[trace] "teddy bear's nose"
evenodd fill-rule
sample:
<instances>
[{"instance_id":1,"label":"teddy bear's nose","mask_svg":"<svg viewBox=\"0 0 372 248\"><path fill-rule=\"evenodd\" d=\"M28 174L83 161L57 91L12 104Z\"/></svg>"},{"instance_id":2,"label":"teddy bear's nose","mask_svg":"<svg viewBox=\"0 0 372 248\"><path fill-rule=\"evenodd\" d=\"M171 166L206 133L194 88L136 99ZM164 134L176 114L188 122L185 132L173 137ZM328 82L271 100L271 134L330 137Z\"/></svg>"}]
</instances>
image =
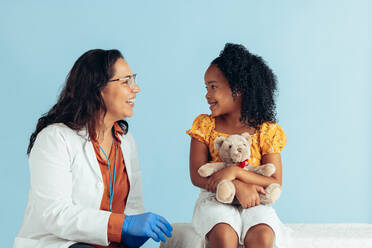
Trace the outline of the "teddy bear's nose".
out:
<instances>
[{"instance_id":1,"label":"teddy bear's nose","mask_svg":"<svg viewBox=\"0 0 372 248\"><path fill-rule=\"evenodd\" d=\"M242 148L239 147L237 150L238 152L242 152Z\"/></svg>"}]
</instances>

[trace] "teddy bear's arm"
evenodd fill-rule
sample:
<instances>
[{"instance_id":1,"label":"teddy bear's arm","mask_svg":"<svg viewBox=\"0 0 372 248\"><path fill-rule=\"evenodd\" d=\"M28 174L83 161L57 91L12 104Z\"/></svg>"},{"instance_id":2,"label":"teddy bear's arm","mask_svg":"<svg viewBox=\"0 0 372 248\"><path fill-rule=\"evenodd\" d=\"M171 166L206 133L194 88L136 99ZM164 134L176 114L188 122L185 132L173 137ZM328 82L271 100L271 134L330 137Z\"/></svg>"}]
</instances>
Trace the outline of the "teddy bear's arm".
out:
<instances>
[{"instance_id":1,"label":"teddy bear's arm","mask_svg":"<svg viewBox=\"0 0 372 248\"><path fill-rule=\"evenodd\" d=\"M269 177L273 175L273 174L276 170L276 168L272 163L269 163L258 166L250 165L249 165L244 168L247 170L258 174Z\"/></svg>"},{"instance_id":2,"label":"teddy bear's arm","mask_svg":"<svg viewBox=\"0 0 372 248\"><path fill-rule=\"evenodd\" d=\"M225 163L223 162L216 162L214 163L207 163L201 166L198 170L199 175L203 177L207 177L220 170L225 167Z\"/></svg>"}]
</instances>

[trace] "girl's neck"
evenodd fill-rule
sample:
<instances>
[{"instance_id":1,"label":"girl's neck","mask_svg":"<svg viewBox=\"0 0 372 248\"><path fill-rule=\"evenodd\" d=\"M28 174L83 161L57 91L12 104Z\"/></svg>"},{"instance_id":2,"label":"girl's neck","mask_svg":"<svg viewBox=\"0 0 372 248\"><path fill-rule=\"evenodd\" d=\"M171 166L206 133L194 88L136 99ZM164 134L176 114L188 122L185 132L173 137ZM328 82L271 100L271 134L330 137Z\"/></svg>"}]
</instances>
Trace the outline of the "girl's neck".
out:
<instances>
[{"instance_id":1,"label":"girl's neck","mask_svg":"<svg viewBox=\"0 0 372 248\"><path fill-rule=\"evenodd\" d=\"M253 128L248 126L240 121L241 116L240 113L236 114L228 114L220 116L217 117L215 123L215 130L222 133L229 134L240 134L246 132L247 132L252 135L257 131Z\"/></svg>"},{"instance_id":2,"label":"girl's neck","mask_svg":"<svg viewBox=\"0 0 372 248\"><path fill-rule=\"evenodd\" d=\"M242 123L241 124L240 118L241 120L241 114L237 112L233 112L235 113L231 113L223 115L220 117L222 121L226 124L226 126L233 128L239 128L246 127L246 125Z\"/></svg>"}]
</instances>

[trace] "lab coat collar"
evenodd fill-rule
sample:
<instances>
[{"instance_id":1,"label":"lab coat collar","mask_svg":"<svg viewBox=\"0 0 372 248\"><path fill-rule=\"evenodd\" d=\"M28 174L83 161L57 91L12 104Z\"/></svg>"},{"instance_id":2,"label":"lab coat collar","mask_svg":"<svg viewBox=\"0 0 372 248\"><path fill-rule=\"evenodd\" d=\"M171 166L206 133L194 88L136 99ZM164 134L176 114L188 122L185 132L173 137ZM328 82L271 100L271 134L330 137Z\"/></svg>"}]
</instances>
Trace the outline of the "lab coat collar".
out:
<instances>
[{"instance_id":1,"label":"lab coat collar","mask_svg":"<svg viewBox=\"0 0 372 248\"><path fill-rule=\"evenodd\" d=\"M78 135L84 138L86 141L84 145L84 150L92 169L101 182L103 182L102 175L96 156L94 150L93 144L89 137L89 133L87 129L85 128L79 131L78 130ZM128 176L129 183L131 184L132 178L131 161L130 156L131 152L130 147L131 149L129 142L128 144L128 139L125 139L125 135L121 135L121 133L118 135L121 141L121 147L123 154L126 169Z\"/></svg>"}]
</instances>

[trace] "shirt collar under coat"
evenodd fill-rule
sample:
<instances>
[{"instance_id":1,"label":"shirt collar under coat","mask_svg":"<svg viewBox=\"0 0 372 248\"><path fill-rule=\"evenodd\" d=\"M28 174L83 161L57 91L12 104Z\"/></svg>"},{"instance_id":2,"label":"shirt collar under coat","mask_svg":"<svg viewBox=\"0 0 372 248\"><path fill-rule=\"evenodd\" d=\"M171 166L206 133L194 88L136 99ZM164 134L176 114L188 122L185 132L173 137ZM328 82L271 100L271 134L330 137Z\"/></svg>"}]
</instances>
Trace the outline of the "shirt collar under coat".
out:
<instances>
[{"instance_id":1,"label":"shirt collar under coat","mask_svg":"<svg viewBox=\"0 0 372 248\"><path fill-rule=\"evenodd\" d=\"M114 132L115 137L117 141L120 145L121 141L121 140L119 136L119 135L122 136L124 135L124 133L120 125L116 122L115 122L113 126ZM84 128L77 132L79 136L84 137L86 139L90 139L91 141L95 141L95 138L91 137L90 136L87 128Z\"/></svg>"},{"instance_id":2,"label":"shirt collar under coat","mask_svg":"<svg viewBox=\"0 0 372 248\"><path fill-rule=\"evenodd\" d=\"M97 158L100 163L107 166L107 161L106 157L102 157L101 154L100 150L100 146L97 140L96 139L91 137L91 141L93 145L95 152ZM112 145L114 145L116 143L116 146L119 150L121 145L121 140L119 136L119 135L122 136L124 132L122 130L120 126L120 125L115 122L113 128L113 132L115 139L116 142L114 144L114 141ZM110 158L112 153L114 154L115 147L112 146L110 150L109 154L107 154L111 162L110 163L112 162ZM117 156L116 154L118 160L121 157L118 153ZM121 152L119 151L118 151L119 153Z\"/></svg>"}]
</instances>

